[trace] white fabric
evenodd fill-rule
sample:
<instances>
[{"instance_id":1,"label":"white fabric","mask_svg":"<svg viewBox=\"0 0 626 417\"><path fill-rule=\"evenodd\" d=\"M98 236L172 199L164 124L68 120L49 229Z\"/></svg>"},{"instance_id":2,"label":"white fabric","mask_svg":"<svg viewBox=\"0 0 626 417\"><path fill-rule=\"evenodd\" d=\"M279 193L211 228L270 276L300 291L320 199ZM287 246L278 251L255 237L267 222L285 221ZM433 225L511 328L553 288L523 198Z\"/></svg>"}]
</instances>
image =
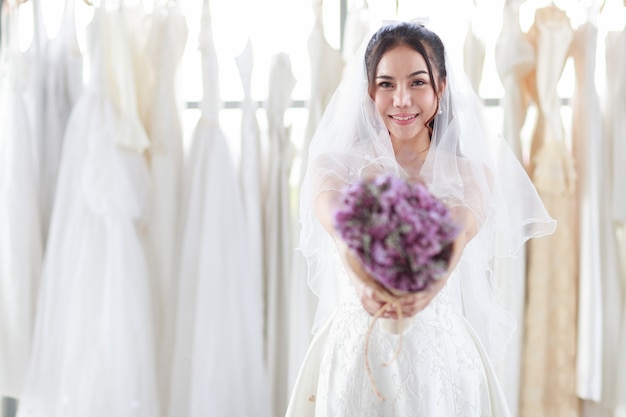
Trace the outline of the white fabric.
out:
<instances>
[{"instance_id":1,"label":"white fabric","mask_svg":"<svg viewBox=\"0 0 626 417\"><path fill-rule=\"evenodd\" d=\"M571 47L576 73L576 87L573 99L572 151L576 162L577 179L579 255L578 288L578 320L577 335L578 341L576 353L577 367L577 395L583 399L600 401L602 396L603 362L602 358L604 339L602 300L602 280L608 277L602 275L602 246L601 237L604 199L600 198L602 177L601 170L603 163L602 157L603 131L598 96L594 85L597 29L592 23L588 22L579 27L575 32Z\"/></svg>"},{"instance_id":2,"label":"white fabric","mask_svg":"<svg viewBox=\"0 0 626 417\"><path fill-rule=\"evenodd\" d=\"M385 396L391 398L383 404L375 402L368 385L361 351L369 318L347 290L340 290L342 269L334 262L334 243L315 217L313 203L319 192L338 191L362 177L385 172L403 176L407 175L396 161L388 133L377 109L368 94L363 62L365 48L361 48L323 116L309 148L307 170L301 192L301 215L302 229L300 247L309 262L309 282L320 301L314 329L319 330L333 317L323 351L320 369L305 361L302 372L307 376L319 372L319 386L315 402L318 416L349 415L392 415L453 415L447 407L459 407L462 402L470 415L491 412L495 415L507 415L502 393L496 384L491 383L489 360L502 358L514 324L509 316L494 300L490 269L493 256L513 256L528 238L552 232L555 226L521 165L505 143L489 135L482 120L482 106L467 79L460 78L464 72L447 61L447 86L440 105L442 113L436 116L429 152L420 174L432 192L452 206L461 205L472 211L479 222L480 231L466 248L453 278L437 300L405 334L401 359L389 368L375 371ZM375 363L392 354L396 339L391 335L378 332L372 338L372 356ZM460 389L430 391L429 387L451 384ZM305 398L292 398L291 410L298 410ZM507 172L500 173L494 159L507 167ZM494 243L495 229L500 231L498 248Z\"/></svg>"},{"instance_id":3,"label":"white fabric","mask_svg":"<svg viewBox=\"0 0 626 417\"><path fill-rule=\"evenodd\" d=\"M242 84L244 97L241 104L241 122L240 155L238 166L239 180L244 212L245 238L240 244L245 257L248 269L245 275L245 285L254 301L248 307L257 308L259 301L263 304L265 278L264 273L265 256L264 239L264 227L263 223L265 175L264 171L261 138L257 117L256 104L252 97L251 87L254 56L250 38L242 51L235 59ZM269 379L273 382L274 369L268 367ZM273 385L269 384L268 387L272 396L275 394ZM263 312L267 310L267 306L262 306L260 312L262 321ZM278 406L276 401L273 397L272 407ZM261 354L266 351L267 347L259 349ZM263 407L257 411L263 414ZM266 324L262 322L261 329ZM255 320L251 323L259 323Z\"/></svg>"},{"instance_id":4,"label":"white fabric","mask_svg":"<svg viewBox=\"0 0 626 417\"><path fill-rule=\"evenodd\" d=\"M290 128L284 126L284 114L291 101L291 94L296 82L292 70L288 54L282 53L274 56L272 60L266 109L268 124L268 166L267 187L264 202L264 228L265 272L266 334L267 360L274 407L274 415L284 415L289 393L290 360L284 360L290 356L290 325L299 326L297 318L291 313L289 299L292 280L291 270L295 244L293 240L293 215L290 202L289 174L295 153L290 137Z\"/></svg>"},{"instance_id":5,"label":"white fabric","mask_svg":"<svg viewBox=\"0 0 626 417\"><path fill-rule=\"evenodd\" d=\"M305 138L301 153L302 161L301 180L306 169L307 155L310 142L327 105L341 79L344 63L341 53L333 48L327 41L324 32L321 3L317 1L314 5L315 20L307 41L307 47L311 71L310 86L310 95L307 105L308 118L305 133Z\"/></svg>"},{"instance_id":6,"label":"white fabric","mask_svg":"<svg viewBox=\"0 0 626 417\"><path fill-rule=\"evenodd\" d=\"M121 148L117 143L147 143L147 138L138 120L132 118L132 114L120 115L119 109L133 106L133 85L121 8L113 11L96 8L89 30L90 84L77 103L68 122L48 243L43 269L32 356L18 412L18 417L129 416L153 417L159 413L155 380L152 329L147 265L140 230L150 190L150 177L143 155L134 149ZM130 87L122 94L127 102L120 107L112 96L112 85ZM119 135L132 135L126 139Z\"/></svg>"},{"instance_id":7,"label":"white fabric","mask_svg":"<svg viewBox=\"0 0 626 417\"><path fill-rule=\"evenodd\" d=\"M386 400L382 401L374 395L364 366L366 335L371 317L364 311L345 271L339 272L340 305L317 333L300 372L286 417L375 416L492 416L505 417L510 416L506 401L482 344L460 310L461 300L459 274L454 274L444 288L424 311L420 312L402 336L402 349L400 355L388 366L382 366L394 353L399 342L398 335L389 333L377 326L369 339L369 358L376 383ZM337 267L341 268L338 254L334 254Z\"/></svg>"},{"instance_id":8,"label":"white fabric","mask_svg":"<svg viewBox=\"0 0 626 417\"><path fill-rule=\"evenodd\" d=\"M24 100L24 93L26 85L24 54L19 50L18 23L20 16L18 9L7 9L8 3L2 3L2 30L0 52L0 338L0 398L4 396L18 398L21 393L31 349L36 302L42 258L42 244L36 170L33 159L33 130Z\"/></svg>"},{"instance_id":9,"label":"white fabric","mask_svg":"<svg viewBox=\"0 0 626 417\"><path fill-rule=\"evenodd\" d=\"M46 50L46 57L47 63L44 74L44 114L41 149L41 189L42 225L44 236L47 236L55 196L58 173L62 150L62 143L67 123L74 105L80 96L84 87L83 74L83 58L79 46L77 36L73 0L66 0L59 32L54 38L49 41Z\"/></svg>"},{"instance_id":10,"label":"white fabric","mask_svg":"<svg viewBox=\"0 0 626 417\"><path fill-rule=\"evenodd\" d=\"M242 119L241 128L239 174L246 218L245 222L248 233L249 259L251 266L251 274L249 278L260 289L263 284L264 257L263 238L263 210L264 178L261 140L256 111L256 104L252 99L251 84L253 65L253 54L251 42L248 41L242 53L235 58L242 83L244 98L241 104Z\"/></svg>"},{"instance_id":11,"label":"white fabric","mask_svg":"<svg viewBox=\"0 0 626 417\"><path fill-rule=\"evenodd\" d=\"M479 93L480 86L483 74L484 63L486 52L486 48L484 40L477 35L475 26L477 23L472 20L468 26L463 47L463 53L464 57L463 62L463 67L474 90Z\"/></svg>"},{"instance_id":12,"label":"white fabric","mask_svg":"<svg viewBox=\"0 0 626 417\"><path fill-rule=\"evenodd\" d=\"M325 107L330 99L340 80L343 68L343 62L340 52L332 48L328 43L324 35L323 21L321 17L321 3L314 3L315 21L308 38L307 47L309 56L310 76L310 92L307 108L308 119L301 150L298 156L300 160L300 171L297 176L296 195L306 168L308 146ZM314 319L317 301L316 296L312 294L305 278L307 271L306 260L297 249L293 255L292 280L289 297L291 322L290 331L290 353L289 390L293 388L298 371L307 351L312 338L311 329ZM293 214L293 237L294 247L299 242L300 230L300 225L297 212L298 208L299 194L292 201L296 206ZM351 36L349 23L346 25L346 43ZM359 45L362 40L358 38Z\"/></svg>"},{"instance_id":13,"label":"white fabric","mask_svg":"<svg viewBox=\"0 0 626 417\"><path fill-rule=\"evenodd\" d=\"M626 154L626 139L623 134L626 129L626 119L623 114L626 110L626 82L623 71L626 67L626 34L626 30L608 32L606 39L606 69L607 85L605 109L608 115L608 133L611 137L612 161L612 174L611 178L613 206L613 218L622 224L626 223L626 195L623 191L622 183L626 175L626 166L623 162Z\"/></svg>"},{"instance_id":14,"label":"white fabric","mask_svg":"<svg viewBox=\"0 0 626 417\"><path fill-rule=\"evenodd\" d=\"M503 9L503 23L495 47L496 68L504 89L504 95L502 99L502 137L510 146L518 160L523 163L521 131L524 124L529 103L522 93L521 88L522 80L534 67L534 51L532 46L525 38L520 26L519 8L507 3ZM517 323L505 359L495 367L514 417L518 416L522 349L523 341L525 293L526 288L526 246L520 249L517 257L498 258L494 260L494 275L501 290L504 304L513 315ZM500 169L507 170L504 164Z\"/></svg>"},{"instance_id":15,"label":"white fabric","mask_svg":"<svg viewBox=\"0 0 626 417\"><path fill-rule=\"evenodd\" d=\"M171 378L168 417L181 417L227 416L231 417L270 416L269 388L263 356L263 334L261 284L250 260L250 248L247 243L249 237L239 179L230 149L219 125L218 117L220 104L218 71L212 35L209 5L205 0L203 7L200 38L203 76L203 99L201 105L201 116L193 135L189 158L185 163L183 189L181 254L179 273L178 302L174 355Z\"/></svg>"},{"instance_id":16,"label":"white fabric","mask_svg":"<svg viewBox=\"0 0 626 417\"><path fill-rule=\"evenodd\" d=\"M146 130L150 139L149 159L154 191L151 198L147 232L154 300L155 339L159 373L159 390L164 409L169 388L171 361L174 335L176 292L180 234L179 230L183 153L183 142L179 103L176 91L178 69L187 40L188 30L185 18L176 5L156 6L147 17L147 41L144 47L146 64L150 72L136 75L150 80L145 90L147 94L142 100L146 102L145 115Z\"/></svg>"},{"instance_id":17,"label":"white fabric","mask_svg":"<svg viewBox=\"0 0 626 417\"><path fill-rule=\"evenodd\" d=\"M605 180L603 184L610 185L610 193L612 200L611 214L613 229L610 233L615 234L618 244L618 252L617 257L620 261L621 291L617 291L621 296L621 306L617 309L621 314L613 312L610 317L614 320L618 320L619 332L616 363L610 364L616 376L615 386L606 388L614 390L615 400L615 417L626 417L626 358L623 353L626 349L626 199L622 184L626 174L626 165L624 161L626 154L626 141L623 133L626 129L626 79L625 75L626 65L626 30L609 32L606 37L606 89L604 107L606 118L607 147L611 150L612 155L609 159L612 172L607 177L611 179L607 184Z\"/></svg>"},{"instance_id":18,"label":"white fabric","mask_svg":"<svg viewBox=\"0 0 626 417\"><path fill-rule=\"evenodd\" d=\"M626 225L621 225L617 228L617 237L620 257L621 287L622 302L621 315L618 319L620 323L619 352L624 352L626 349L626 255L626 229ZM615 370L617 377L615 389L615 417L626 417L626 358L622 355L620 355L615 366Z\"/></svg>"},{"instance_id":19,"label":"white fabric","mask_svg":"<svg viewBox=\"0 0 626 417\"><path fill-rule=\"evenodd\" d=\"M521 85L523 79L535 68L535 54L533 46L526 38L520 27L520 21L519 8L512 6L505 6L503 10L503 21L502 28L495 46L495 60L497 70L504 88L504 95L502 100L503 114L503 127L502 134L504 139L508 142L517 158L521 161L523 160L521 136L521 130L524 124L530 99L523 95Z\"/></svg>"}]
</instances>

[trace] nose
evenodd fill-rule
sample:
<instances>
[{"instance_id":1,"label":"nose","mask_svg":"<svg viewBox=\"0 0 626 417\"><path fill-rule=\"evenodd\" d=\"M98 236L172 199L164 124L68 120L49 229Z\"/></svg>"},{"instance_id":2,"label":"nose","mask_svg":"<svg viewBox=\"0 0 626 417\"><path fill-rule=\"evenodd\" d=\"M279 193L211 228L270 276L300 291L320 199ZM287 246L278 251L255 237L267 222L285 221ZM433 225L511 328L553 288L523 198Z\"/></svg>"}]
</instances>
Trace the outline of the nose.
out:
<instances>
[{"instance_id":1,"label":"nose","mask_svg":"<svg viewBox=\"0 0 626 417\"><path fill-rule=\"evenodd\" d=\"M406 88L402 87L398 87L394 94L394 106L400 108L405 107L409 107L411 104L411 97L410 93Z\"/></svg>"}]
</instances>

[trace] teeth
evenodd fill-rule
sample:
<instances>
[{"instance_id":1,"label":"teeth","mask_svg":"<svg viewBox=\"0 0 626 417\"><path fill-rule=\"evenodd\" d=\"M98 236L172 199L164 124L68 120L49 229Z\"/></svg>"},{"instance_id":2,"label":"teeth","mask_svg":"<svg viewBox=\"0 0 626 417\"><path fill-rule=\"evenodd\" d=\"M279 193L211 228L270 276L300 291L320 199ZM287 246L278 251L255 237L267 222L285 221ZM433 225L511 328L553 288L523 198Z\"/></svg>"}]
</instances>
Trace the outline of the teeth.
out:
<instances>
[{"instance_id":1,"label":"teeth","mask_svg":"<svg viewBox=\"0 0 626 417\"><path fill-rule=\"evenodd\" d=\"M412 116L401 117L397 116L393 116L394 118L398 120L403 121L409 120L415 117L414 115L410 115Z\"/></svg>"}]
</instances>

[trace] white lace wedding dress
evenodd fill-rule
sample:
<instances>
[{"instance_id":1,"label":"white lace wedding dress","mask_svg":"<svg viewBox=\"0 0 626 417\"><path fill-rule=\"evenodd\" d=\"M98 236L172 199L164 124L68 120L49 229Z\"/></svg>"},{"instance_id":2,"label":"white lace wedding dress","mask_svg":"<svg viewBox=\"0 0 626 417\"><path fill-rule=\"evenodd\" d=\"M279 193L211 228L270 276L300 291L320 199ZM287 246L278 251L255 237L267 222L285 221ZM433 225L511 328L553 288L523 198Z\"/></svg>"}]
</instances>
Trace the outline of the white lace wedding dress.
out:
<instances>
[{"instance_id":1,"label":"white lace wedding dress","mask_svg":"<svg viewBox=\"0 0 626 417\"><path fill-rule=\"evenodd\" d=\"M341 293L339 306L315 336L297 380L287 414L288 417L314 416L318 417L419 416L482 416L510 416L504 397L486 353L473 330L461 312L460 274L453 272L446 285L425 310L416 315L402 337L388 332L376 324L369 340L369 360L375 384L385 400L378 399L370 383L365 364L365 351L368 329L372 318L365 312L337 255L337 266ZM392 357L401 341L400 354L386 366L381 365Z\"/></svg>"}]
</instances>

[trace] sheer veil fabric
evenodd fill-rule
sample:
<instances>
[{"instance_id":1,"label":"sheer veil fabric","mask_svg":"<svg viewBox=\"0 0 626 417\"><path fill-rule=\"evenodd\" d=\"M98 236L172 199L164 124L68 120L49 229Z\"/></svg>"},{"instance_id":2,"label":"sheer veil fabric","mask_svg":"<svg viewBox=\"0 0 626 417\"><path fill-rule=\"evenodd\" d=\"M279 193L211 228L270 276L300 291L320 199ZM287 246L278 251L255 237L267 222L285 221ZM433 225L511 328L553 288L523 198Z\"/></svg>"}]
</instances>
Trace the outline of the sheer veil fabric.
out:
<instances>
[{"instance_id":1,"label":"sheer veil fabric","mask_svg":"<svg viewBox=\"0 0 626 417\"><path fill-rule=\"evenodd\" d=\"M482 104L462 71L446 55L447 85L440 104L441 112L436 117L429 151L420 175L433 193L451 206L463 206L475 213L480 231L467 247L457 269L460 274L463 310L492 360L502 357L515 322L507 312L498 306L491 277L491 265L495 256L514 256L527 239L551 233L555 228L555 222L547 212L525 171L505 141L488 131L482 112ZM316 332L337 306L339 292L336 276L332 271L333 265L325 261L333 256L334 242L315 217L314 202L317 195L324 191L337 190L364 177L385 173L407 177L406 173L396 161L391 141L382 119L368 93L364 61L365 47L373 32L367 37L346 69L343 80L328 105L309 147L306 173L302 183L300 213L302 227L299 248L307 259L309 284L319 300L314 326ZM498 248L494 243L496 229L500 237ZM506 175L502 176L498 167L506 167Z\"/></svg>"}]
</instances>

